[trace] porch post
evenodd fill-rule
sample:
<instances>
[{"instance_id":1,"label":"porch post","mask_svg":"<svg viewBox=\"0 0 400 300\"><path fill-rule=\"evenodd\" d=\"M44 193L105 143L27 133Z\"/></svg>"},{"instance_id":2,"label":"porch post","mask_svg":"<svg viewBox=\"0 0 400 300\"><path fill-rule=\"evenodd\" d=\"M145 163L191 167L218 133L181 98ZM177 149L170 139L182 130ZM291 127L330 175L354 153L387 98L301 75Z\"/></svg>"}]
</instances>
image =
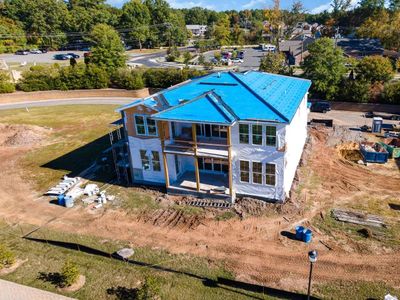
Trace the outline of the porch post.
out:
<instances>
[{"instance_id":1,"label":"porch post","mask_svg":"<svg viewBox=\"0 0 400 300\"><path fill-rule=\"evenodd\" d=\"M197 141L196 124L194 123L192 123L192 137L194 145L194 151L195 167L196 185L197 192L200 192L200 178L198 161L197 152Z\"/></svg>"},{"instance_id":2,"label":"porch post","mask_svg":"<svg viewBox=\"0 0 400 300\"><path fill-rule=\"evenodd\" d=\"M168 189L170 185L168 168L167 159L167 157L165 151L165 130L164 123L162 120L160 123L160 128L159 132L161 133L160 137L161 139L161 143L163 159L164 167L164 173L165 177L166 189Z\"/></svg>"},{"instance_id":3,"label":"porch post","mask_svg":"<svg viewBox=\"0 0 400 300\"><path fill-rule=\"evenodd\" d=\"M232 198L233 195L233 191L232 176L232 161L231 144L232 144L231 139L231 128L229 125L227 128L227 132L228 154L228 158L229 176L228 174L229 180L229 194Z\"/></svg>"}]
</instances>

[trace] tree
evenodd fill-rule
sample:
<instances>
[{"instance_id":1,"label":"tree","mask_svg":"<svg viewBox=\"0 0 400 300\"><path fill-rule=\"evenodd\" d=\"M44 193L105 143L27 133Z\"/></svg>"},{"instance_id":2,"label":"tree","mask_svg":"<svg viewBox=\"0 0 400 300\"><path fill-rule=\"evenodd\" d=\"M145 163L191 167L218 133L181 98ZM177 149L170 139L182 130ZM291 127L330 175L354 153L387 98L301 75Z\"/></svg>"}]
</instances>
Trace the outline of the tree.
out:
<instances>
[{"instance_id":1,"label":"tree","mask_svg":"<svg viewBox=\"0 0 400 300\"><path fill-rule=\"evenodd\" d=\"M356 68L357 78L367 81L371 83L380 82L386 82L393 78L393 72L394 74L393 66L389 58L387 58L380 56L366 56L359 62Z\"/></svg>"},{"instance_id":2,"label":"tree","mask_svg":"<svg viewBox=\"0 0 400 300\"><path fill-rule=\"evenodd\" d=\"M273 53L269 52L261 59L260 66L259 70L261 71L278 74L286 74L288 70L287 69L285 55L279 52L277 53Z\"/></svg>"},{"instance_id":3,"label":"tree","mask_svg":"<svg viewBox=\"0 0 400 300\"><path fill-rule=\"evenodd\" d=\"M282 19L282 13L280 9L280 0L273 0L274 5L272 9L267 9L264 13L265 19L268 23L268 24L265 29L271 34L271 40L277 47L277 48L279 52L279 40L282 35L282 31L284 26Z\"/></svg>"},{"instance_id":4,"label":"tree","mask_svg":"<svg viewBox=\"0 0 400 300\"><path fill-rule=\"evenodd\" d=\"M228 15L225 14L221 16L216 25L214 26L212 34L213 38L222 46L224 45L228 45L230 42L230 24Z\"/></svg>"},{"instance_id":5,"label":"tree","mask_svg":"<svg viewBox=\"0 0 400 300\"><path fill-rule=\"evenodd\" d=\"M76 283L79 277L79 270L77 265L71 261L69 260L67 260L64 264L62 268L61 273L62 282L63 286L70 286L75 283Z\"/></svg>"},{"instance_id":6,"label":"tree","mask_svg":"<svg viewBox=\"0 0 400 300\"><path fill-rule=\"evenodd\" d=\"M400 9L400 0L390 0L389 3L389 9L392 11L399 11Z\"/></svg>"},{"instance_id":7,"label":"tree","mask_svg":"<svg viewBox=\"0 0 400 300\"><path fill-rule=\"evenodd\" d=\"M243 31L240 27L239 24L235 24L233 29L231 33L231 38L232 42L236 45L243 45L244 43L244 35Z\"/></svg>"},{"instance_id":8,"label":"tree","mask_svg":"<svg viewBox=\"0 0 400 300\"><path fill-rule=\"evenodd\" d=\"M24 46L26 43L25 33L22 28L22 24L13 20L9 18L4 17L0 17L0 32L2 36L0 40L0 53L10 52L14 52L19 48Z\"/></svg>"},{"instance_id":9,"label":"tree","mask_svg":"<svg viewBox=\"0 0 400 300\"><path fill-rule=\"evenodd\" d=\"M370 91L371 86L370 83L364 80L355 80L351 78L347 78L342 81L340 90L339 94L335 99L339 101L347 101L354 102L365 103L369 102L371 96Z\"/></svg>"},{"instance_id":10,"label":"tree","mask_svg":"<svg viewBox=\"0 0 400 300\"><path fill-rule=\"evenodd\" d=\"M0 244L0 270L5 267L9 267L15 263L15 256L14 254L9 248L2 244Z\"/></svg>"},{"instance_id":11,"label":"tree","mask_svg":"<svg viewBox=\"0 0 400 300\"><path fill-rule=\"evenodd\" d=\"M4 3L5 8L3 14L12 19L20 21L23 25L25 31L29 37L29 41L35 44L40 44L48 46L52 48L57 47L65 41L65 35L63 31L69 14L65 3L61 0L43 0L39 1L33 0L5 0Z\"/></svg>"},{"instance_id":12,"label":"tree","mask_svg":"<svg viewBox=\"0 0 400 300\"><path fill-rule=\"evenodd\" d=\"M384 0L360 0L359 5L360 8L369 11L373 11L380 10L384 8L385 2Z\"/></svg>"},{"instance_id":13,"label":"tree","mask_svg":"<svg viewBox=\"0 0 400 300\"><path fill-rule=\"evenodd\" d=\"M10 81L10 77L8 73L8 72L0 70L0 94L3 93L11 93L15 91L15 85ZM1 244L0 246L1 248ZM1 261L0 263L1 265ZM1 270L1 266L0 268Z\"/></svg>"},{"instance_id":14,"label":"tree","mask_svg":"<svg viewBox=\"0 0 400 300\"><path fill-rule=\"evenodd\" d=\"M284 15L285 24L288 26L288 31L292 31L298 22L304 21L305 17L305 9L303 3L300 1L294 1L291 8L289 12Z\"/></svg>"},{"instance_id":15,"label":"tree","mask_svg":"<svg viewBox=\"0 0 400 300\"><path fill-rule=\"evenodd\" d=\"M168 38L166 35L166 31L170 25L170 19L171 9L168 3L164 0L144 0L142 4L146 5L150 13L151 21L150 34L149 39L152 46L169 43Z\"/></svg>"},{"instance_id":16,"label":"tree","mask_svg":"<svg viewBox=\"0 0 400 300\"><path fill-rule=\"evenodd\" d=\"M400 82L396 82L392 83L387 83L384 88L384 93L383 91L382 97L384 101L393 104L400 104Z\"/></svg>"},{"instance_id":17,"label":"tree","mask_svg":"<svg viewBox=\"0 0 400 300\"><path fill-rule=\"evenodd\" d=\"M391 14L384 10L381 10L370 17L361 25L357 32L360 37L375 38L379 38L385 47L391 49L400 50L400 12L399 10Z\"/></svg>"},{"instance_id":18,"label":"tree","mask_svg":"<svg viewBox=\"0 0 400 300\"><path fill-rule=\"evenodd\" d=\"M344 12L351 7L351 0L333 0L331 4L330 4L332 8L332 11L334 18L337 18Z\"/></svg>"},{"instance_id":19,"label":"tree","mask_svg":"<svg viewBox=\"0 0 400 300\"><path fill-rule=\"evenodd\" d=\"M111 26L104 24L99 24L94 27L89 36L88 39L93 45L91 49L91 55L90 59L92 63L104 68L111 69L116 69L125 65L126 58L124 54L125 50L118 34Z\"/></svg>"},{"instance_id":20,"label":"tree","mask_svg":"<svg viewBox=\"0 0 400 300\"><path fill-rule=\"evenodd\" d=\"M188 65L190 61L192 58L192 56L190 52L189 51L185 51L187 52L184 52L183 56L185 65Z\"/></svg>"},{"instance_id":21,"label":"tree","mask_svg":"<svg viewBox=\"0 0 400 300\"><path fill-rule=\"evenodd\" d=\"M339 48L334 47L334 42L328 38L321 38L308 46L309 56L306 57L303 64L304 77L312 80L312 91L315 93L327 98L329 100L334 98L339 89L339 85L346 71L344 64L345 61L343 55L343 51Z\"/></svg>"},{"instance_id":22,"label":"tree","mask_svg":"<svg viewBox=\"0 0 400 300\"><path fill-rule=\"evenodd\" d=\"M149 37L150 33L149 25L151 21L150 16L150 12L146 5L145 5L139 0L131 0L123 5L122 10L121 20L121 24L124 28L128 28L132 30L128 36L136 43L134 44L138 44L140 49L142 49L142 45L145 40Z\"/></svg>"}]
</instances>

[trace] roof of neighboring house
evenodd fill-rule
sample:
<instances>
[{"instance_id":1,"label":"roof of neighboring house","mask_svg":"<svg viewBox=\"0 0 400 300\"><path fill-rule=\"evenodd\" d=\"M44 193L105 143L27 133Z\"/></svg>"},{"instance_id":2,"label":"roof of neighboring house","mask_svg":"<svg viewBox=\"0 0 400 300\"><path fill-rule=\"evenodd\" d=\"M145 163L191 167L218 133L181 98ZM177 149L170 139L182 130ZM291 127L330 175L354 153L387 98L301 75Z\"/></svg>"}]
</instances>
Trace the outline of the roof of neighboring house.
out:
<instances>
[{"instance_id":1,"label":"roof of neighboring house","mask_svg":"<svg viewBox=\"0 0 400 300\"><path fill-rule=\"evenodd\" d=\"M207 25L199 25L193 24L195 25L186 25L186 28L190 30L195 30L206 29L207 27Z\"/></svg>"},{"instance_id":2,"label":"roof of neighboring house","mask_svg":"<svg viewBox=\"0 0 400 300\"><path fill-rule=\"evenodd\" d=\"M358 39L346 38L337 39L337 45L341 47L346 54L350 56L361 56L377 54L382 55L384 50L379 40L377 39Z\"/></svg>"},{"instance_id":3,"label":"roof of neighboring house","mask_svg":"<svg viewBox=\"0 0 400 300\"><path fill-rule=\"evenodd\" d=\"M296 37L295 39L287 40L280 42L279 45L280 51L285 52L289 52L294 56L300 55L303 49L303 52L307 51L308 46L315 41L315 39L310 37L306 37L305 36L304 41L302 37Z\"/></svg>"},{"instance_id":4,"label":"roof of neighboring house","mask_svg":"<svg viewBox=\"0 0 400 300\"><path fill-rule=\"evenodd\" d=\"M154 119L162 120L230 124L240 120L252 120L290 123L301 102L311 85L311 81L297 78L255 71L244 73L223 72L210 74L187 82L165 90L151 97L163 102L165 107L169 107L153 115ZM149 98L142 101L148 101Z\"/></svg>"}]
</instances>

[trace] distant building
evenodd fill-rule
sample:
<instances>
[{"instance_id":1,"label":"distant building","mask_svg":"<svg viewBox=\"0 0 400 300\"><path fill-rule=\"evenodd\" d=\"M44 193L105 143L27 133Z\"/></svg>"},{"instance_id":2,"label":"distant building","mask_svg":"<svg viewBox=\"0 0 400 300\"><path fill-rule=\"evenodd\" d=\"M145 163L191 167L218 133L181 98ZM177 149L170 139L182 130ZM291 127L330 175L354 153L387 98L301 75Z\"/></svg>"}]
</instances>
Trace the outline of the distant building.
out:
<instances>
[{"instance_id":1,"label":"distant building","mask_svg":"<svg viewBox=\"0 0 400 300\"><path fill-rule=\"evenodd\" d=\"M289 65L296 65L296 66L300 65L303 60L308 56L308 46L315 41L315 39L310 37L303 37L301 36L291 40L286 40L279 43L279 50L285 54L287 59L289 63Z\"/></svg>"},{"instance_id":2,"label":"distant building","mask_svg":"<svg viewBox=\"0 0 400 300\"><path fill-rule=\"evenodd\" d=\"M384 49L381 44L381 42L377 39L366 39L344 38L340 38L335 40L336 41L336 45L342 48L346 56L351 57L357 58L361 58L366 56L377 55L384 55Z\"/></svg>"},{"instance_id":3,"label":"distant building","mask_svg":"<svg viewBox=\"0 0 400 300\"><path fill-rule=\"evenodd\" d=\"M204 36L207 31L207 25L186 25L187 30L191 31L192 35L195 37L200 37Z\"/></svg>"}]
</instances>

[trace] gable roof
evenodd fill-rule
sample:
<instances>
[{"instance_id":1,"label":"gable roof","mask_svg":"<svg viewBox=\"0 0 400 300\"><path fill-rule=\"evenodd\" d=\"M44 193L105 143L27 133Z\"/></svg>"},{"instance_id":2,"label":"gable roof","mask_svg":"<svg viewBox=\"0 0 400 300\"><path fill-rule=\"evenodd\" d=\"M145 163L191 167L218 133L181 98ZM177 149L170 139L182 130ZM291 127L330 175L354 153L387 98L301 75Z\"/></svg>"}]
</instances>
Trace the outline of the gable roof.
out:
<instances>
[{"instance_id":1,"label":"gable roof","mask_svg":"<svg viewBox=\"0 0 400 300\"><path fill-rule=\"evenodd\" d=\"M165 90L152 97L152 99L163 99L163 107L170 106L166 110L162 109L152 116L156 119L167 120L228 124L241 120L252 120L290 123L311 84L311 81L297 78L255 71L245 73L235 73L227 72L215 73L199 78L191 80L187 82Z\"/></svg>"}]
</instances>

